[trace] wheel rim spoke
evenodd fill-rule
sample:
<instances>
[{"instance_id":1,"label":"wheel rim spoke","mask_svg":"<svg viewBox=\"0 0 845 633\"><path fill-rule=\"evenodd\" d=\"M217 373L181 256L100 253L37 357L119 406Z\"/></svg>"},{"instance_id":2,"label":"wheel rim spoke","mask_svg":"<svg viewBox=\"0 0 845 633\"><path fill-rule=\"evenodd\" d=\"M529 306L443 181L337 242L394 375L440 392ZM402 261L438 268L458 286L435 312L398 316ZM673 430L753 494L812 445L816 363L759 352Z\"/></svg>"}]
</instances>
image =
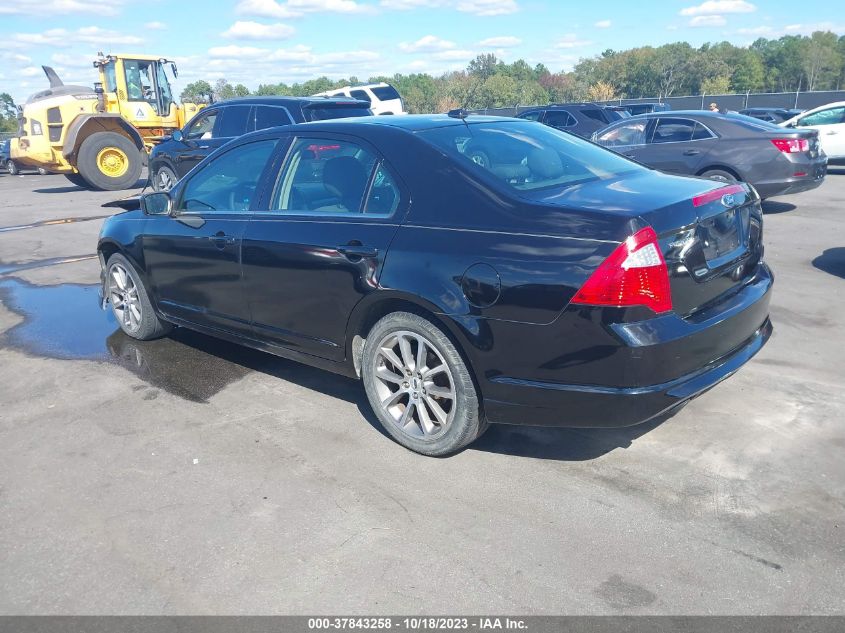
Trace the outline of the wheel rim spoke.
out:
<instances>
[{"instance_id":1,"label":"wheel rim spoke","mask_svg":"<svg viewBox=\"0 0 845 633\"><path fill-rule=\"evenodd\" d=\"M407 404L403 413L399 421L399 426L403 428L413 421L413 413L416 408L415 402L411 400Z\"/></svg>"},{"instance_id":2,"label":"wheel rim spoke","mask_svg":"<svg viewBox=\"0 0 845 633\"><path fill-rule=\"evenodd\" d=\"M139 329L142 319L142 310L138 293L138 289L128 272L120 265L115 264L111 268L109 274L109 296L115 316L124 328L131 332Z\"/></svg>"},{"instance_id":3,"label":"wheel rim spoke","mask_svg":"<svg viewBox=\"0 0 845 633\"><path fill-rule=\"evenodd\" d=\"M380 348L380 352L394 367L396 369L401 371L403 369L404 365L402 361L395 353L392 349L385 347Z\"/></svg>"},{"instance_id":4,"label":"wheel rim spoke","mask_svg":"<svg viewBox=\"0 0 845 633\"><path fill-rule=\"evenodd\" d=\"M424 401L417 406L417 414L419 418L421 428L424 434L430 435L436 432L436 427L434 423L431 419L428 412L428 408Z\"/></svg>"},{"instance_id":5,"label":"wheel rim spoke","mask_svg":"<svg viewBox=\"0 0 845 633\"><path fill-rule=\"evenodd\" d=\"M405 380L404 376L395 373L388 368L386 364L377 369L376 373L379 378L396 384L403 384Z\"/></svg>"},{"instance_id":6,"label":"wheel rim spoke","mask_svg":"<svg viewBox=\"0 0 845 633\"><path fill-rule=\"evenodd\" d=\"M403 364L405 369L413 370L415 362L410 343L410 340L405 336L399 336L399 345Z\"/></svg>"},{"instance_id":7,"label":"wheel rim spoke","mask_svg":"<svg viewBox=\"0 0 845 633\"><path fill-rule=\"evenodd\" d=\"M440 425L445 425L448 419L448 415L434 399L426 394L425 401L428 406L434 415Z\"/></svg>"},{"instance_id":8,"label":"wheel rim spoke","mask_svg":"<svg viewBox=\"0 0 845 633\"><path fill-rule=\"evenodd\" d=\"M432 383L424 385L425 390L427 395L434 397L445 398L450 400L454 400L454 395L451 389L446 387L442 387Z\"/></svg>"}]
</instances>

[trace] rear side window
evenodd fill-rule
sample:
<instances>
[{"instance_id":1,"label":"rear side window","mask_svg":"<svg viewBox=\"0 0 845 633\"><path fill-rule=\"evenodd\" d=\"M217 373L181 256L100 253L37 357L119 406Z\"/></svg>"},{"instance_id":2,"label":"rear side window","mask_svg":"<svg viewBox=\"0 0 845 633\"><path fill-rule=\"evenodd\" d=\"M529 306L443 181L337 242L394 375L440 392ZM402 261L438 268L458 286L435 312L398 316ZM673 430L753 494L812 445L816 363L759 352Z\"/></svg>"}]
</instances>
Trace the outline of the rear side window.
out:
<instances>
[{"instance_id":1,"label":"rear side window","mask_svg":"<svg viewBox=\"0 0 845 633\"><path fill-rule=\"evenodd\" d=\"M278 126L287 125L293 122L286 109L280 107L264 106L255 106L255 130L259 130Z\"/></svg>"},{"instance_id":2,"label":"rear side window","mask_svg":"<svg viewBox=\"0 0 845 633\"><path fill-rule=\"evenodd\" d=\"M396 89L391 86L384 86L380 87L374 87L370 89L376 97L380 100L384 101L389 100L399 99L400 96Z\"/></svg>"},{"instance_id":3,"label":"rear side window","mask_svg":"<svg viewBox=\"0 0 845 633\"><path fill-rule=\"evenodd\" d=\"M576 125L577 121L568 111L562 110L546 111L546 115L544 121L547 125L557 128L564 128Z\"/></svg>"},{"instance_id":4,"label":"rear side window","mask_svg":"<svg viewBox=\"0 0 845 633\"><path fill-rule=\"evenodd\" d=\"M661 116L655 128L651 139L651 143L686 142L692 140L694 130L696 126L696 122L688 119L670 118L662 118Z\"/></svg>"},{"instance_id":5,"label":"rear side window","mask_svg":"<svg viewBox=\"0 0 845 633\"><path fill-rule=\"evenodd\" d=\"M711 131L699 122L696 122L695 127L693 131L692 140L702 140L712 138L715 136L710 132Z\"/></svg>"},{"instance_id":6,"label":"rear side window","mask_svg":"<svg viewBox=\"0 0 845 633\"><path fill-rule=\"evenodd\" d=\"M517 119L518 118L531 121L538 121L541 117L543 111L530 111L532 112L527 112L517 115Z\"/></svg>"},{"instance_id":7,"label":"rear side window","mask_svg":"<svg viewBox=\"0 0 845 633\"><path fill-rule=\"evenodd\" d=\"M428 129L417 133L419 137L444 152L456 162L471 170L485 174L514 189L525 191L573 185L600 179L609 179L644 168L620 156L572 135L549 127L522 122L503 122L499 123L484 123Z\"/></svg>"},{"instance_id":8,"label":"rear side window","mask_svg":"<svg viewBox=\"0 0 845 633\"><path fill-rule=\"evenodd\" d=\"M370 110L366 105L363 107L355 106L350 104L333 107L309 107L303 108L304 115L307 121L312 121L333 119L351 117L367 116L371 114Z\"/></svg>"},{"instance_id":9,"label":"rear side window","mask_svg":"<svg viewBox=\"0 0 845 633\"><path fill-rule=\"evenodd\" d=\"M249 210L261 175L276 145L277 140L264 140L238 146L212 160L188 180L183 191L179 208L186 211L203 212L243 212Z\"/></svg>"},{"instance_id":10,"label":"rear side window","mask_svg":"<svg viewBox=\"0 0 845 633\"><path fill-rule=\"evenodd\" d=\"M244 134L248 131L248 123L252 106L248 105L235 105L221 108L215 128L214 132L214 136L218 138L228 138L240 136Z\"/></svg>"},{"instance_id":11,"label":"rear side window","mask_svg":"<svg viewBox=\"0 0 845 633\"><path fill-rule=\"evenodd\" d=\"M371 99L368 93L364 90L357 89L350 91L350 95L352 98L364 101L371 102Z\"/></svg>"},{"instance_id":12,"label":"rear side window","mask_svg":"<svg viewBox=\"0 0 845 633\"><path fill-rule=\"evenodd\" d=\"M603 111L596 108L588 108L581 110L582 114L587 117L601 123L609 123L610 119Z\"/></svg>"},{"instance_id":13,"label":"rear side window","mask_svg":"<svg viewBox=\"0 0 845 633\"><path fill-rule=\"evenodd\" d=\"M645 132L648 121L647 119L640 119L635 121L627 122L625 124L617 125L605 131L596 138L596 142L606 147L632 146L645 144Z\"/></svg>"}]
</instances>

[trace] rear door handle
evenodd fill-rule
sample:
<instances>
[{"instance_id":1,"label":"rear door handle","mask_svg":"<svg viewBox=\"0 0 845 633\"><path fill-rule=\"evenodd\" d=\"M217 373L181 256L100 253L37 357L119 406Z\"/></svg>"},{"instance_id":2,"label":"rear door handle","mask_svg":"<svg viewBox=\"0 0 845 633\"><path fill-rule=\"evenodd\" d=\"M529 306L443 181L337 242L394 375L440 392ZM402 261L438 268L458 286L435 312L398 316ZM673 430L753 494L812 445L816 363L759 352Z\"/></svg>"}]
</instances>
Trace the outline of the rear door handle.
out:
<instances>
[{"instance_id":1,"label":"rear door handle","mask_svg":"<svg viewBox=\"0 0 845 633\"><path fill-rule=\"evenodd\" d=\"M374 258L378 256L378 249L364 245L358 244L348 244L346 245L338 246L337 251L349 259Z\"/></svg>"},{"instance_id":2,"label":"rear door handle","mask_svg":"<svg viewBox=\"0 0 845 633\"><path fill-rule=\"evenodd\" d=\"M691 149L683 152L683 155L688 156L693 156L698 155L700 154L700 150L698 150Z\"/></svg>"},{"instance_id":3,"label":"rear door handle","mask_svg":"<svg viewBox=\"0 0 845 633\"><path fill-rule=\"evenodd\" d=\"M218 248L222 248L227 245L234 244L235 242L235 237L227 236L224 232L220 231L213 235L208 237L209 240L215 243Z\"/></svg>"}]
</instances>

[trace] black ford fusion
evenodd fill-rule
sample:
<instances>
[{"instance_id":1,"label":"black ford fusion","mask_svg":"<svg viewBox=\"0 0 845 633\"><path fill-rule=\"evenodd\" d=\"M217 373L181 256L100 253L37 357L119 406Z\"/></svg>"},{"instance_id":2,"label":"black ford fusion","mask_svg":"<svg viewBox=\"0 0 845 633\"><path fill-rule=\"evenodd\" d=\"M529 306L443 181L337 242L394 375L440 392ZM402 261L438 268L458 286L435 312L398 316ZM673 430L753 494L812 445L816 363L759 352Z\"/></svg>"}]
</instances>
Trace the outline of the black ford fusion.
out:
<instances>
[{"instance_id":1,"label":"black ford fusion","mask_svg":"<svg viewBox=\"0 0 845 633\"><path fill-rule=\"evenodd\" d=\"M176 324L363 380L371 405L386 430L403 446L428 455L450 454L471 442L491 423L607 428L636 424L677 407L732 374L762 347L773 331L768 315L773 277L763 258L760 199L750 186L662 174L578 138L537 123L456 113L451 116L366 117L275 128L240 137L207 158L171 191L119 202L127 211L105 221L99 243L104 296L127 335L144 340L164 335ZM491 160L480 165L466 151L483 142Z\"/></svg>"}]
</instances>

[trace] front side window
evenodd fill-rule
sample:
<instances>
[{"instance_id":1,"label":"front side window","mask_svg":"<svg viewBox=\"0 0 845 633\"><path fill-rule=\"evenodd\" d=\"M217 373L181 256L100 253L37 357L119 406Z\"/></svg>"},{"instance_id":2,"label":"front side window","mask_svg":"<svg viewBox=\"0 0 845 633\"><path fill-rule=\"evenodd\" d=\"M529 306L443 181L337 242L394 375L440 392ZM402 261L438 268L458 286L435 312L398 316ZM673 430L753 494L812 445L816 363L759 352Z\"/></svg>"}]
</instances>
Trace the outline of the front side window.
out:
<instances>
[{"instance_id":1,"label":"front side window","mask_svg":"<svg viewBox=\"0 0 845 633\"><path fill-rule=\"evenodd\" d=\"M218 114L216 110L204 110L189 126L184 138L193 140L200 139L209 139L213 137L213 131L216 119Z\"/></svg>"},{"instance_id":2,"label":"front side window","mask_svg":"<svg viewBox=\"0 0 845 633\"><path fill-rule=\"evenodd\" d=\"M289 157L283 170L271 206L272 210L297 214L334 215L364 214L385 217L393 213L399 204L399 190L389 170L374 153L358 144L351 141L315 138L298 138L289 152Z\"/></svg>"},{"instance_id":3,"label":"front side window","mask_svg":"<svg viewBox=\"0 0 845 633\"><path fill-rule=\"evenodd\" d=\"M804 126L815 126L836 124L845 122L845 107L837 107L826 110L820 111L799 119L799 125Z\"/></svg>"},{"instance_id":4,"label":"front side window","mask_svg":"<svg viewBox=\"0 0 845 633\"><path fill-rule=\"evenodd\" d=\"M417 133L420 138L444 152L456 162L471 170L482 173L516 190L528 191L552 187L568 186L601 179L610 179L645 168L622 157L570 134L549 127L514 121L506 122L453 125L421 131Z\"/></svg>"},{"instance_id":5,"label":"front side window","mask_svg":"<svg viewBox=\"0 0 845 633\"><path fill-rule=\"evenodd\" d=\"M692 140L694 130L697 122L688 119L672 118L665 118L661 117L658 122L652 135L650 143L686 142Z\"/></svg>"},{"instance_id":6,"label":"front side window","mask_svg":"<svg viewBox=\"0 0 845 633\"><path fill-rule=\"evenodd\" d=\"M607 147L615 147L641 145L645 144L645 132L648 121L647 119L641 119L612 127L604 132L596 138L596 142L601 145Z\"/></svg>"},{"instance_id":7,"label":"front side window","mask_svg":"<svg viewBox=\"0 0 845 633\"><path fill-rule=\"evenodd\" d=\"M248 211L254 198L258 182L277 142L276 140L263 140L238 146L212 160L188 180L183 190L179 206L179 210L195 212L224 212L228 213Z\"/></svg>"}]
</instances>

